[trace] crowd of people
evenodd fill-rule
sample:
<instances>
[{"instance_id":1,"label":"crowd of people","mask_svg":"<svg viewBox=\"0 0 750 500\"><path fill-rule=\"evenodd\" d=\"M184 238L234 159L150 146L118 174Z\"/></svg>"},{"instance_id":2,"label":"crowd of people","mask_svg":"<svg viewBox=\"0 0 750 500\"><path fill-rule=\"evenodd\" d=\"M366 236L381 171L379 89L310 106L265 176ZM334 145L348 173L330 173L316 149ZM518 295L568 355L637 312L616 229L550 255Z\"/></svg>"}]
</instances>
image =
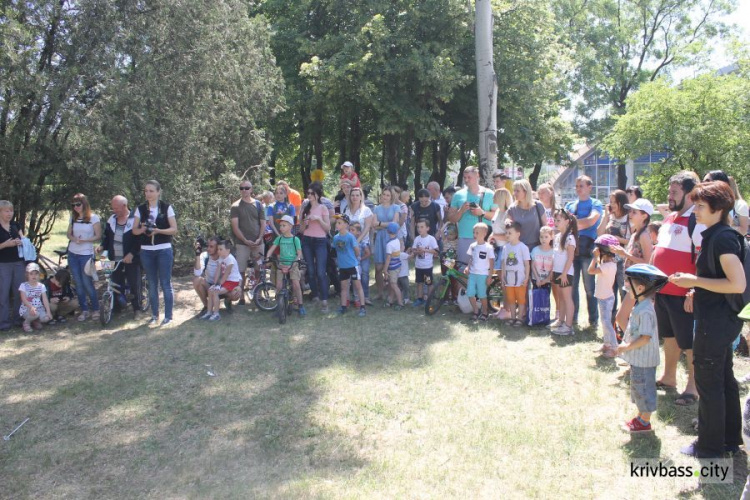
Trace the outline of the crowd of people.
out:
<instances>
[{"instance_id":1,"label":"crowd of people","mask_svg":"<svg viewBox=\"0 0 750 500\"><path fill-rule=\"evenodd\" d=\"M651 431L650 415L656 410L656 390L677 390L677 366L682 352L687 356L687 382L674 401L678 405L698 405L698 440L683 452L700 457L716 457L739 450L741 435L739 389L732 370L733 344L743 328L737 308L746 289L745 262L748 209L733 180L721 171L712 171L702 181L695 173L683 171L670 178L667 203L654 205L637 186L611 192L607 204L591 197L593 181L583 174L575 180L576 199L560 207L552 184L543 184L534 191L526 179L511 181L500 170L494 174L492 188L481 185L478 168L470 166L463 171L463 187L442 189L435 181L417 191L414 201L408 191L394 186L382 187L377 205L371 203L350 161L343 164L338 196L327 198L320 183L312 182L302 194L280 180L272 192L255 193L249 179L239 183L240 198L230 207L231 239L216 237L197 242L193 286L204 308L198 316L206 321L220 321L220 304L242 303L266 262L275 261L273 281L281 289L283 276L288 276L297 313L305 317L311 306L328 314L332 287L339 298L338 315L353 310L362 318L377 300L398 311L409 303L423 307L434 284L433 268L446 255L465 266L472 321L498 320L511 327L529 324L531 290L554 300L556 314L545 321L553 335L574 335L579 318L579 287L582 282L589 327L602 328L601 356L620 359L629 365L632 397L639 414L625 425L632 432ZM73 197L67 234L69 268L76 285L74 297L64 270L41 282L38 264L25 264L22 248L23 231L13 220L13 206L0 200L0 329L7 330L16 321L28 332L47 322L62 321L74 310L82 322L100 315L91 266L96 252L121 263L112 279L132 291L130 306L137 317L141 312L140 273L147 272L151 324L168 325L173 319L174 295L171 280L173 261L172 240L178 229L174 207L162 199L160 183L148 180L144 189L145 202L132 210L123 195L111 199L112 214L104 224L92 211L85 194ZM487 287L497 275L504 289L504 306L492 314L488 306ZM664 369L657 378L661 339L664 346ZM159 322L159 288L163 294L164 316ZM410 261L414 261L415 291L410 287ZM448 300L458 298L455 283ZM375 284L369 287L372 262ZM656 211L664 220L651 221Z\"/></svg>"}]
</instances>

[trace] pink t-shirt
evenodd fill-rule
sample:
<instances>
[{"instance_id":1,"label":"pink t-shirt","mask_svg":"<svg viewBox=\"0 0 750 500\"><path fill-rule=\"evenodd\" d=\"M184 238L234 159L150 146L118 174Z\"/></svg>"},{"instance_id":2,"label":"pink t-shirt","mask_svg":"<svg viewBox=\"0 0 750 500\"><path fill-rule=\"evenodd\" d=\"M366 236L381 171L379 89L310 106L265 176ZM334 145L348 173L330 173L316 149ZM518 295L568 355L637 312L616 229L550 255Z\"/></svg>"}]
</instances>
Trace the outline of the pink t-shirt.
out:
<instances>
[{"instance_id":1,"label":"pink t-shirt","mask_svg":"<svg viewBox=\"0 0 750 500\"><path fill-rule=\"evenodd\" d=\"M310 220L307 228L303 231L304 236L320 238L324 238L328 235L318 220ZM311 207L310 211L307 217L314 215L322 218L326 215L328 215L328 210L323 204L319 204L315 207Z\"/></svg>"}]
</instances>

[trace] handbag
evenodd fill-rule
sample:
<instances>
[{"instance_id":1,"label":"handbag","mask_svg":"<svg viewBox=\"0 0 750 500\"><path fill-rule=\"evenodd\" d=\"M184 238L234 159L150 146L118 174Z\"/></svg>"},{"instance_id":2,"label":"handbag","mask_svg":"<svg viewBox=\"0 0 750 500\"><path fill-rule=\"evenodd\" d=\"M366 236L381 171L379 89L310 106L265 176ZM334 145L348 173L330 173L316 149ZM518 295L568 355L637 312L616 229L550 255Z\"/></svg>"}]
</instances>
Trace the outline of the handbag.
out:
<instances>
[{"instance_id":1,"label":"handbag","mask_svg":"<svg viewBox=\"0 0 750 500\"><path fill-rule=\"evenodd\" d=\"M546 325L550 323L550 286L544 286L539 288L532 286L528 292L528 309L527 322L528 326Z\"/></svg>"},{"instance_id":2,"label":"handbag","mask_svg":"<svg viewBox=\"0 0 750 500\"><path fill-rule=\"evenodd\" d=\"M89 259L84 267L84 272L87 276L91 277L94 282L99 281L99 277L97 273L96 266L96 262L93 257Z\"/></svg>"}]
</instances>

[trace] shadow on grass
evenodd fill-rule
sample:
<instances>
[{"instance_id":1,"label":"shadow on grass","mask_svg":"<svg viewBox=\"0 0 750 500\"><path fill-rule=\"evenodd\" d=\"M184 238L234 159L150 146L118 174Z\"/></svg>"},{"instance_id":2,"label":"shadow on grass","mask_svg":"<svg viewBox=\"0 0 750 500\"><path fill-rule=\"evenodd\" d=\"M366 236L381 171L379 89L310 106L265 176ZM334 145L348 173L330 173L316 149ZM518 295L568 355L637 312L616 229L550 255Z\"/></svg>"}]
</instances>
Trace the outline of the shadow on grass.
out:
<instances>
[{"instance_id":1,"label":"shadow on grass","mask_svg":"<svg viewBox=\"0 0 750 500\"><path fill-rule=\"evenodd\" d=\"M312 311L304 321L293 315L282 328L272 314L238 309L215 324L192 319L193 298L183 285L174 328L153 329L116 319L107 333L96 332L98 325L70 325L77 336L48 330L40 337L9 338L0 347L0 359L8 372L1 372L0 426L4 429L30 415L30 423L4 447L0 460L0 482L10 486L9 497L63 494L73 496L229 496L280 495L291 484L312 477L337 477L361 468L368 458L360 453L359 421L342 428L320 419L326 413L328 382L332 378L348 379L350 372L365 376L416 369L430 362L430 345L450 338L456 328L480 329L450 317L425 318L421 311L405 311L396 317L389 309L370 308L366 319L352 314L341 318ZM373 418L396 418L387 408L364 405Z\"/></svg>"}]
</instances>

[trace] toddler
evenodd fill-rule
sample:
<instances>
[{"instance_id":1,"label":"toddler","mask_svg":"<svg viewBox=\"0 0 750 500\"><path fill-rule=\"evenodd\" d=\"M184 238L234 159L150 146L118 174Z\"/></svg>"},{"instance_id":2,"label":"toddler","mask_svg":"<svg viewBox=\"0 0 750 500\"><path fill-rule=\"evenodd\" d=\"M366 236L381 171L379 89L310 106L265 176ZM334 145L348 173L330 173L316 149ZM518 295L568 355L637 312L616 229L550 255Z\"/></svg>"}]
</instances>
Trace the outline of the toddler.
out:
<instances>
[{"instance_id":1,"label":"toddler","mask_svg":"<svg viewBox=\"0 0 750 500\"><path fill-rule=\"evenodd\" d=\"M469 298L473 311L472 321L486 321L488 312L487 289L492 279L491 274L494 267L494 248L486 241L489 231L489 226L482 222L478 222L473 229L474 241L469 247L467 254L469 258L468 263L469 276L466 293ZM481 302L481 315L477 300L478 298Z\"/></svg>"},{"instance_id":2,"label":"toddler","mask_svg":"<svg viewBox=\"0 0 750 500\"><path fill-rule=\"evenodd\" d=\"M342 164L341 169L342 173L340 179L349 181L351 187L361 187L360 179L357 173L355 172L353 163L349 161L346 161Z\"/></svg>"},{"instance_id":3,"label":"toddler","mask_svg":"<svg viewBox=\"0 0 750 500\"><path fill-rule=\"evenodd\" d=\"M500 275L504 290L505 309L511 314L506 324L514 326L521 326L526 315L527 295L527 288L530 272L530 255L528 247L520 240L521 224L516 221L506 223L506 231L507 241L503 249L501 270Z\"/></svg>"},{"instance_id":4,"label":"toddler","mask_svg":"<svg viewBox=\"0 0 750 500\"><path fill-rule=\"evenodd\" d=\"M660 230L662 225L662 221L653 221L648 224L647 229L653 246L656 247L658 239L658 234Z\"/></svg>"},{"instance_id":5,"label":"toddler","mask_svg":"<svg viewBox=\"0 0 750 500\"><path fill-rule=\"evenodd\" d=\"M46 323L52 321L52 315L45 285L40 282L40 269L37 263L29 263L26 267L27 281L21 284L19 288L21 303L19 310L19 314L23 319L23 330L28 333L42 328L42 323Z\"/></svg>"}]
</instances>

